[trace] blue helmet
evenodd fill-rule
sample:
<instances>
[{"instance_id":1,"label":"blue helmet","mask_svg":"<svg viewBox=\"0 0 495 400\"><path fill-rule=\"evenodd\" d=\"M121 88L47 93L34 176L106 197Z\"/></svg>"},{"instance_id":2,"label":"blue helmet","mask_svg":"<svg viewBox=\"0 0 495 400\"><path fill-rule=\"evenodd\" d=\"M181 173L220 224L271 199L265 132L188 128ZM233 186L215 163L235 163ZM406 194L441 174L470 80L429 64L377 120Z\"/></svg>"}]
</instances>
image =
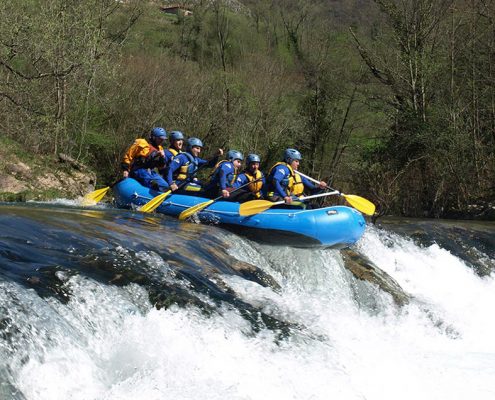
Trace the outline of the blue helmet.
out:
<instances>
[{"instance_id":1,"label":"blue helmet","mask_svg":"<svg viewBox=\"0 0 495 400\"><path fill-rule=\"evenodd\" d=\"M170 141L183 140L184 140L184 136L182 132L180 131L172 131L170 134Z\"/></svg>"},{"instance_id":2,"label":"blue helmet","mask_svg":"<svg viewBox=\"0 0 495 400\"><path fill-rule=\"evenodd\" d=\"M166 139L167 137L167 133L165 129L161 127L154 127L151 131L151 135L152 137Z\"/></svg>"},{"instance_id":3,"label":"blue helmet","mask_svg":"<svg viewBox=\"0 0 495 400\"><path fill-rule=\"evenodd\" d=\"M227 154L227 159L231 161L233 161L237 159L241 161L243 161L244 157L243 157L242 153L236 150L229 150Z\"/></svg>"},{"instance_id":4,"label":"blue helmet","mask_svg":"<svg viewBox=\"0 0 495 400\"><path fill-rule=\"evenodd\" d=\"M284 161L288 163L289 163L293 160L301 160L302 158L301 154L298 150L290 148L289 148L285 150L284 155Z\"/></svg>"},{"instance_id":5,"label":"blue helmet","mask_svg":"<svg viewBox=\"0 0 495 400\"><path fill-rule=\"evenodd\" d=\"M199 138L193 137L192 137L188 139L187 146L187 150L190 151L192 147L197 146L202 148L203 147L203 143L202 142Z\"/></svg>"},{"instance_id":6,"label":"blue helmet","mask_svg":"<svg viewBox=\"0 0 495 400\"><path fill-rule=\"evenodd\" d=\"M248 165L255 162L259 163L261 162L260 157L259 155L255 154L249 154L246 159L246 164Z\"/></svg>"}]
</instances>

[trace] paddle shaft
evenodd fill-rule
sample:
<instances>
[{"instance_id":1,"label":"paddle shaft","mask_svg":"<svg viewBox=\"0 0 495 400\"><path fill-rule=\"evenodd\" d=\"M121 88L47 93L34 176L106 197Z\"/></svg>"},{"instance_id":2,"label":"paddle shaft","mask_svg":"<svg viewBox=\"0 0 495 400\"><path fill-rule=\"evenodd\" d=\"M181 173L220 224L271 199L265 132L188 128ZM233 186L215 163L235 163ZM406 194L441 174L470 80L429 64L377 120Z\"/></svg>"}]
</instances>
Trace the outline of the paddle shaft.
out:
<instances>
[{"instance_id":1,"label":"paddle shaft","mask_svg":"<svg viewBox=\"0 0 495 400\"><path fill-rule=\"evenodd\" d=\"M246 187L252 183L256 182L261 180L263 178L259 178L257 179L244 184L230 192L230 194L234 193L243 188ZM225 197L222 196L216 197L218 198L213 199L213 202L215 202Z\"/></svg>"},{"instance_id":2,"label":"paddle shaft","mask_svg":"<svg viewBox=\"0 0 495 400\"><path fill-rule=\"evenodd\" d=\"M359 196L353 195L346 195L343 193L329 187L326 189L332 190L334 194L338 194L343 197L344 197L349 204L361 212L369 215L373 215L375 211L375 205L368 200ZM319 184L319 181L304 174L296 170L297 173L311 181Z\"/></svg>"},{"instance_id":3,"label":"paddle shaft","mask_svg":"<svg viewBox=\"0 0 495 400\"><path fill-rule=\"evenodd\" d=\"M220 196L216 198L211 200L207 201L188 208L180 213L179 216L179 220L182 220L181 221L186 219L190 216L206 208L217 201L218 201L224 198L223 196ZM254 180L247 183L235 189L231 192L229 193L233 193L245 187L254 182L261 180L263 178L259 178L259 179Z\"/></svg>"},{"instance_id":4,"label":"paddle shaft","mask_svg":"<svg viewBox=\"0 0 495 400\"><path fill-rule=\"evenodd\" d=\"M90 196L93 193L101 190L104 189L108 190L112 188L119 183L125 179L127 178L122 177L112 183L108 186L103 188L101 188L89 193Z\"/></svg>"},{"instance_id":5,"label":"paddle shaft","mask_svg":"<svg viewBox=\"0 0 495 400\"><path fill-rule=\"evenodd\" d=\"M286 204L285 201L281 201L273 202L266 200L253 200L253 201L242 203L239 208L239 216L249 216L263 212L276 205ZM303 201L308 200L314 198L323 197L338 194L338 190L334 192L330 192L317 194L310 196L306 197L302 196L296 199Z\"/></svg>"},{"instance_id":6,"label":"paddle shaft","mask_svg":"<svg viewBox=\"0 0 495 400\"><path fill-rule=\"evenodd\" d=\"M138 211L145 212L152 212L162 204L166 197L168 197L172 192L171 188L169 190L156 196L149 201L138 209ZM188 184L192 182L192 180L196 174L203 166L201 166L189 177L185 181L178 185L176 191L184 187Z\"/></svg>"},{"instance_id":7,"label":"paddle shaft","mask_svg":"<svg viewBox=\"0 0 495 400\"><path fill-rule=\"evenodd\" d=\"M315 198L330 196L331 195L340 194L340 192L335 190L335 191L317 194L309 196L302 196L297 199L300 201L304 201ZM272 205L286 204L285 203L285 201L283 200L275 202L272 203Z\"/></svg>"},{"instance_id":8,"label":"paddle shaft","mask_svg":"<svg viewBox=\"0 0 495 400\"><path fill-rule=\"evenodd\" d=\"M309 176L302 173L297 170L294 171L300 175L300 176L304 177L309 180L317 184L321 184L319 183L321 182ZM344 194L340 192L335 189L333 189L329 187L326 187L330 190L338 192L338 193L343 195Z\"/></svg>"},{"instance_id":9,"label":"paddle shaft","mask_svg":"<svg viewBox=\"0 0 495 400\"><path fill-rule=\"evenodd\" d=\"M122 177L118 179L112 183L111 184L109 187L112 188L119 183L125 179L127 178Z\"/></svg>"},{"instance_id":10,"label":"paddle shaft","mask_svg":"<svg viewBox=\"0 0 495 400\"><path fill-rule=\"evenodd\" d=\"M108 191L114 186L123 180L125 178L120 178L119 180L115 181L109 186L95 190L85 195L82 200L82 205L84 206L97 204L100 200L101 201Z\"/></svg>"}]
</instances>

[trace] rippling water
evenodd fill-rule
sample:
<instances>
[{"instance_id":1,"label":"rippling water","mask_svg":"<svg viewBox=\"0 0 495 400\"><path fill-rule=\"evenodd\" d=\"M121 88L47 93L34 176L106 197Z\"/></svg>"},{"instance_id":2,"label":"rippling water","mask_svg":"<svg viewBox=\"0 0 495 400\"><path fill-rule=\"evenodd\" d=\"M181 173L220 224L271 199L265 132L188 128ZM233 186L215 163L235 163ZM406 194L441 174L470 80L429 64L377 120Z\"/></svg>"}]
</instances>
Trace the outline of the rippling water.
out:
<instances>
[{"instance_id":1,"label":"rippling water","mask_svg":"<svg viewBox=\"0 0 495 400\"><path fill-rule=\"evenodd\" d=\"M484 226L398 223L386 225L385 229L370 228L354 250L391 276L411 298L402 308L378 286L356 278L345 265L342 253L336 250L305 250L259 245L215 227L179 222L171 218L103 208L86 210L58 205L29 204L0 206L0 399L397 399L493 399L495 395L495 317L493 311L495 301L493 224Z\"/></svg>"}]
</instances>

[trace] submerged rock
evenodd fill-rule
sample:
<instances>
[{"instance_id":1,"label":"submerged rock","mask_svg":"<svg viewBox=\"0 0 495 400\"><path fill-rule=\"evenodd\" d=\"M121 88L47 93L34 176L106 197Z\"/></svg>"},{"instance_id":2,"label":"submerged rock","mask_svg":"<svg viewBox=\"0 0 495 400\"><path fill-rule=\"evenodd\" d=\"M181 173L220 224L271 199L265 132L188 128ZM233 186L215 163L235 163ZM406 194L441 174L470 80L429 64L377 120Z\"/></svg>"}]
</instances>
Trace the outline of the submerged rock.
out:
<instances>
[{"instance_id":1,"label":"submerged rock","mask_svg":"<svg viewBox=\"0 0 495 400\"><path fill-rule=\"evenodd\" d=\"M350 249L345 249L340 251L343 257L345 266L357 279L369 282L377 286L385 292L391 295L394 301L399 307L409 303L410 297L392 277L376 266L366 257Z\"/></svg>"},{"instance_id":2,"label":"submerged rock","mask_svg":"<svg viewBox=\"0 0 495 400\"><path fill-rule=\"evenodd\" d=\"M273 277L266 273L255 265L239 260L227 254L225 250L228 245L225 242L225 247L220 248L218 247L212 247L210 250L211 254L216 256L219 259L224 259L229 268L238 273L244 278L257 283L265 287L270 287L275 290L279 290L280 286Z\"/></svg>"},{"instance_id":3,"label":"submerged rock","mask_svg":"<svg viewBox=\"0 0 495 400\"><path fill-rule=\"evenodd\" d=\"M123 210L87 211L38 206L19 205L0 208L0 222L4 225L0 239L4 240L4 252L1 258L7 267L0 275L36 291L40 297L54 298L65 304L73 298L73 279L88 279L107 285L126 287L137 285L145 289L149 301L156 309L174 307L196 307L206 314L221 313L226 309L235 309L250 323L250 332L255 333L267 328L275 331L278 339L286 337L293 331L306 329L298 324L268 314L260 305L253 305L243 300L227 282L225 276L234 275L247 279L265 287L280 288L275 279L254 265L237 260L227 252L229 246L222 231L212 231L212 227L182 223L164 216L147 216Z\"/></svg>"}]
</instances>

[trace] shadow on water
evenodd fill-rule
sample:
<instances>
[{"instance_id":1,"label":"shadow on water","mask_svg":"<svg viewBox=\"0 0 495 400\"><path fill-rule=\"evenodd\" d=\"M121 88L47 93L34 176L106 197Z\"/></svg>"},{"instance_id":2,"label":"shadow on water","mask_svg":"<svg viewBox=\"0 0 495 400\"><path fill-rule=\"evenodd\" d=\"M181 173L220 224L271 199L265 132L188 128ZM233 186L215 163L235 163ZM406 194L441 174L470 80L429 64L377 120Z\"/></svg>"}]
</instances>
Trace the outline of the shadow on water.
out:
<instances>
[{"instance_id":1,"label":"shadow on water","mask_svg":"<svg viewBox=\"0 0 495 400\"><path fill-rule=\"evenodd\" d=\"M40 297L49 297L65 303L71 298L70 286L66 284L69 276L80 275L108 285L123 286L133 283L146 289L151 303L157 308L166 308L172 305L186 306L194 305L206 313L218 312L220 306L226 304L235 308L251 325L253 333L265 328L272 329L282 337L288 336L291 329L300 329L298 325L276 319L240 299L221 279L221 275L235 275L277 290L279 286L274 279L255 266L235 259L227 253L228 243L222 239L227 233L219 228L181 222L162 215L151 216L130 211L65 208L28 204L29 205L0 206L0 264L0 281L14 282L37 292Z\"/></svg>"}]
</instances>

